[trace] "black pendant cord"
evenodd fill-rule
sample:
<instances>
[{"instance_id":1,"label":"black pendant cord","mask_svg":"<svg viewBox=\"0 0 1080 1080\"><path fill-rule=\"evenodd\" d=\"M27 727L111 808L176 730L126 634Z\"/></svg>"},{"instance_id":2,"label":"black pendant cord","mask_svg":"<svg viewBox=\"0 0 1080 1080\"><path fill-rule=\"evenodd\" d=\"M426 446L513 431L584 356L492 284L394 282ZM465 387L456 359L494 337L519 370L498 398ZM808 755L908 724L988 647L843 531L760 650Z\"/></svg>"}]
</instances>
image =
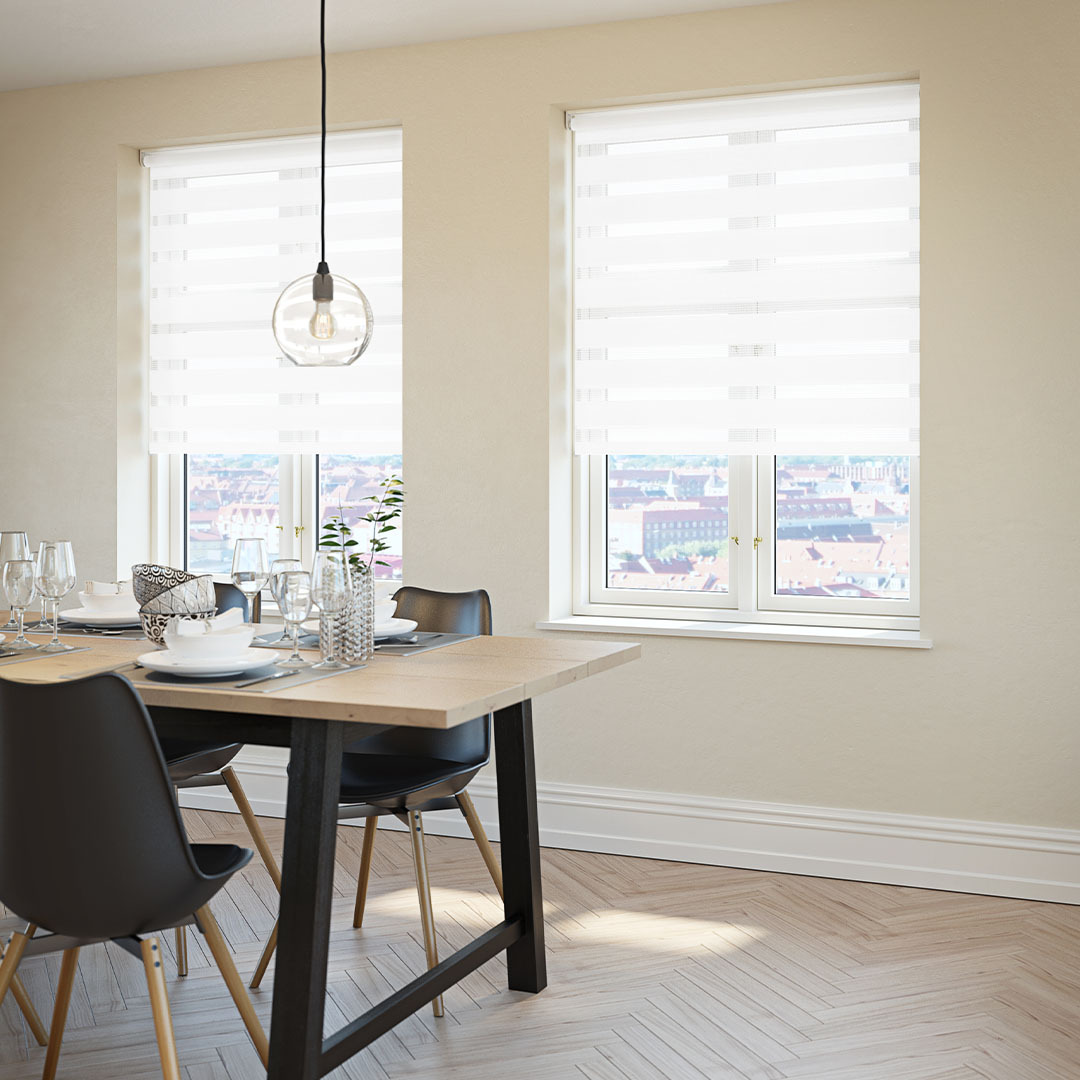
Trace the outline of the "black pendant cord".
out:
<instances>
[{"instance_id":1,"label":"black pendant cord","mask_svg":"<svg viewBox=\"0 0 1080 1080\"><path fill-rule=\"evenodd\" d=\"M325 223L326 205L326 184L325 180L326 164L326 147L327 125L326 117L327 97L325 33L325 22L326 0L320 0L320 46L321 68L321 158L320 181L320 231L321 243L320 262L325 266L326 260Z\"/></svg>"}]
</instances>

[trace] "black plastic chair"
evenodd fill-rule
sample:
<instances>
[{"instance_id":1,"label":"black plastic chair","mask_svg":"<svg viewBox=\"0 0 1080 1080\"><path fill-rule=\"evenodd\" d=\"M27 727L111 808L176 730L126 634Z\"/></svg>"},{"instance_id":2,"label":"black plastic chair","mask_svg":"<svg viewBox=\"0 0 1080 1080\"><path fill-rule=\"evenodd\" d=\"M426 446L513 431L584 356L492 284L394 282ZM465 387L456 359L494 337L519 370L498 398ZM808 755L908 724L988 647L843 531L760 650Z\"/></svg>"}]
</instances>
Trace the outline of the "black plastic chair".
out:
<instances>
[{"instance_id":1,"label":"black plastic chair","mask_svg":"<svg viewBox=\"0 0 1080 1080\"><path fill-rule=\"evenodd\" d=\"M225 785L233 798L254 844L276 887L280 890L280 870L239 779L230 764L242 748L242 744L161 738L160 742L175 791ZM248 619L248 601L243 592L232 584L214 582L217 613L239 608ZM186 977L188 970L186 928L181 925L175 932L175 949L178 974ZM151 707L151 717L156 711Z\"/></svg>"},{"instance_id":2,"label":"black plastic chair","mask_svg":"<svg viewBox=\"0 0 1080 1080\"><path fill-rule=\"evenodd\" d=\"M80 947L112 940L144 963L165 1079L180 1077L158 939L139 935L194 922L203 933L263 1063L267 1062L268 1044L208 903L251 857L251 851L231 845L189 844L171 788L171 781L148 714L130 683L118 674L103 674L69 682L34 685L0 680L0 900L29 924L12 937L0 967L1 1002L24 955L64 950L43 1079L50 1080L55 1074ZM70 814L72 805L83 807L83 812Z\"/></svg>"},{"instance_id":3,"label":"black plastic chair","mask_svg":"<svg viewBox=\"0 0 1080 1080\"><path fill-rule=\"evenodd\" d=\"M350 743L343 754L339 820L367 818L354 911L354 928L362 925L378 817L393 814L407 826L411 838L428 967L438 963L422 818L424 812L457 808L465 817L496 888L502 896L502 871L466 787L490 758L490 716L482 716L449 730L395 728ZM490 635L492 631L491 602L486 590L446 593L405 586L395 594L397 616L415 621L419 630L447 633ZM251 981L252 988L259 985L276 945L276 926ZM433 1003L436 1015L442 1015L441 997Z\"/></svg>"}]
</instances>

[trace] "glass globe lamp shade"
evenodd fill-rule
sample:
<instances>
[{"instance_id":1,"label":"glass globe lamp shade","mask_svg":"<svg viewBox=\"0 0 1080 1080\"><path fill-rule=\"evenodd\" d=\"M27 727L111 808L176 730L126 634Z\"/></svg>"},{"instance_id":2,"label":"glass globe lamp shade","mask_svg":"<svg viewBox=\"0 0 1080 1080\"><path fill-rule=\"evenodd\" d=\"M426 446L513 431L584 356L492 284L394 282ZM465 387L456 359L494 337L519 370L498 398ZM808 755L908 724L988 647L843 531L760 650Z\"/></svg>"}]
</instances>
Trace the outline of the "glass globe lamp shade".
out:
<instances>
[{"instance_id":1,"label":"glass globe lamp shade","mask_svg":"<svg viewBox=\"0 0 1080 1080\"><path fill-rule=\"evenodd\" d=\"M280 296L273 312L272 325L275 340L286 357L299 366L326 367L349 365L359 358L370 342L373 328L373 316L369 302L356 284L335 274L332 285L332 299L316 301L313 297L313 284L319 275L309 275L297 279L287 286Z\"/></svg>"}]
</instances>

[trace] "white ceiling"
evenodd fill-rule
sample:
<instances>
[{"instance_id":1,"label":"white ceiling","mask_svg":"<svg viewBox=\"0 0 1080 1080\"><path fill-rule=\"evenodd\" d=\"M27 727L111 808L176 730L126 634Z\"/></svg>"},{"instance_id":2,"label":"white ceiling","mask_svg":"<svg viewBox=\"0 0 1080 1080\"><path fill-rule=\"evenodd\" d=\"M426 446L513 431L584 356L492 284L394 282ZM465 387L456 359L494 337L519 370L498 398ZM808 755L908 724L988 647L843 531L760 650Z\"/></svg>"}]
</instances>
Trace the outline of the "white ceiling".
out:
<instances>
[{"instance_id":1,"label":"white ceiling","mask_svg":"<svg viewBox=\"0 0 1080 1080\"><path fill-rule=\"evenodd\" d=\"M318 0L0 0L0 90L6 90L318 54ZM328 49L337 52L683 13L772 2L777 0L329 0L327 19Z\"/></svg>"}]
</instances>

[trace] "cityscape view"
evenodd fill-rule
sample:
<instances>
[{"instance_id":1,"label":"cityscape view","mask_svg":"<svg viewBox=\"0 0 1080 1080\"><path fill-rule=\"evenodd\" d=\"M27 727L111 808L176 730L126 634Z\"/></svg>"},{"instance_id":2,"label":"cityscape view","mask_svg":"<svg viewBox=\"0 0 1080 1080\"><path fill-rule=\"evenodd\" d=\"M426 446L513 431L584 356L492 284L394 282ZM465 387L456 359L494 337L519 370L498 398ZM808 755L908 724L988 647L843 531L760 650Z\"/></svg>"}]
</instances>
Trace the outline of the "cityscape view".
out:
<instances>
[{"instance_id":1,"label":"cityscape view","mask_svg":"<svg viewBox=\"0 0 1080 1080\"><path fill-rule=\"evenodd\" d=\"M910 595L910 458L830 457L776 457L775 594L800 596L908 599ZM654 456L609 456L607 476L608 586L621 589L727 593L730 587L729 462L725 456Z\"/></svg>"},{"instance_id":2,"label":"cityscape view","mask_svg":"<svg viewBox=\"0 0 1080 1080\"><path fill-rule=\"evenodd\" d=\"M276 455L245 454L241 455L189 455L186 460L187 486L187 567L191 572L225 574L231 572L233 543L239 537L260 537L265 540L270 561L280 553L283 532L300 524L280 512L280 458ZM401 455L363 457L329 454L318 457L318 521L320 528L340 513L356 531L355 537L366 551L369 526L359 520L374 506L371 496L379 497L381 480L392 474L402 475ZM377 577L400 580L402 570L400 522L397 529L384 537L390 541L390 550L379 557L388 565L375 567Z\"/></svg>"}]
</instances>

